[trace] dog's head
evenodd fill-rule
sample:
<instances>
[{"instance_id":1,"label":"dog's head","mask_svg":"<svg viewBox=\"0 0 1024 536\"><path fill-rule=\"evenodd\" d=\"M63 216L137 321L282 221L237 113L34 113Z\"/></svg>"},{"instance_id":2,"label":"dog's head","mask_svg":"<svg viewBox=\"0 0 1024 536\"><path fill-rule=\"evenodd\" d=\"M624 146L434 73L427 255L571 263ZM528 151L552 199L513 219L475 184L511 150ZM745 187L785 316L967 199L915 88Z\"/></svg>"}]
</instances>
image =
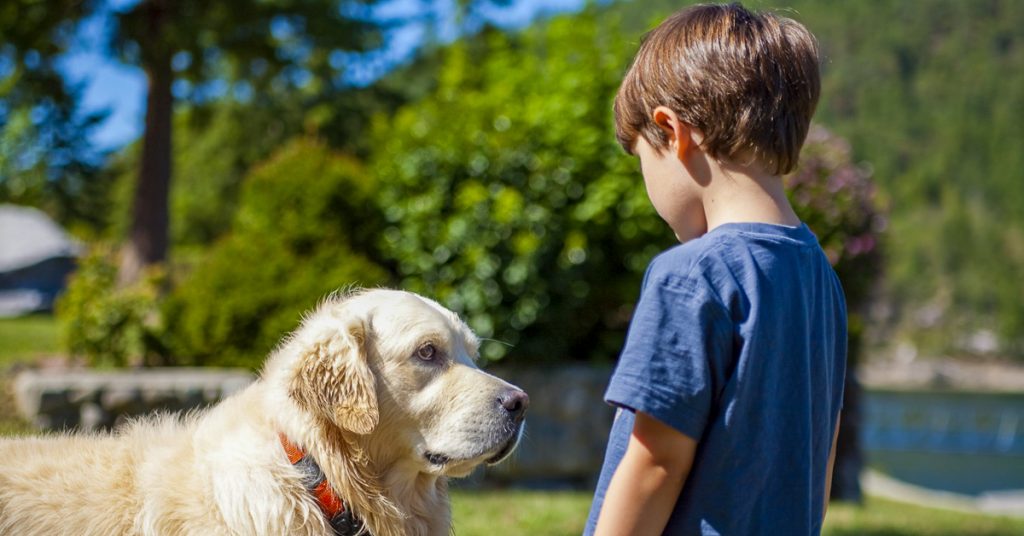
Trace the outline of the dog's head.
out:
<instances>
[{"instance_id":1,"label":"dog's head","mask_svg":"<svg viewBox=\"0 0 1024 536\"><path fill-rule=\"evenodd\" d=\"M408 292L388 290L368 290L327 300L307 319L284 348L290 356L288 393L298 407L319 417L346 432L364 437L374 451L385 452L395 461L416 465L421 471L462 477L481 463L498 463L514 449L521 435L528 397L522 390L480 370L475 363L479 340L454 313L433 301Z\"/></svg>"}]
</instances>

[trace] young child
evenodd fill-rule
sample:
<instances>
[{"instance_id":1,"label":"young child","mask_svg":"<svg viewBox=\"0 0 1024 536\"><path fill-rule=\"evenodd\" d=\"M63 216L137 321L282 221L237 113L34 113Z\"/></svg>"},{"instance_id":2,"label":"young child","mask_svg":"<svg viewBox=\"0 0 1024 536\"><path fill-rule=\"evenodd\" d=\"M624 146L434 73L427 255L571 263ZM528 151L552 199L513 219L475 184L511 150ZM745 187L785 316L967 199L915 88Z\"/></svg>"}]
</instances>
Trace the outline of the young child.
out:
<instances>
[{"instance_id":1,"label":"young child","mask_svg":"<svg viewBox=\"0 0 1024 536\"><path fill-rule=\"evenodd\" d=\"M612 536L660 534L796 535L819 534L822 525L839 422L846 358L846 318L843 291L816 238L790 207L780 177L794 168L819 96L818 54L814 37L798 22L734 5L699 5L676 13L651 32L643 42L615 100L616 136L626 151L639 156L647 190L654 207L683 244L662 253L649 265L623 351L605 397L618 408L585 534Z\"/></svg>"}]
</instances>

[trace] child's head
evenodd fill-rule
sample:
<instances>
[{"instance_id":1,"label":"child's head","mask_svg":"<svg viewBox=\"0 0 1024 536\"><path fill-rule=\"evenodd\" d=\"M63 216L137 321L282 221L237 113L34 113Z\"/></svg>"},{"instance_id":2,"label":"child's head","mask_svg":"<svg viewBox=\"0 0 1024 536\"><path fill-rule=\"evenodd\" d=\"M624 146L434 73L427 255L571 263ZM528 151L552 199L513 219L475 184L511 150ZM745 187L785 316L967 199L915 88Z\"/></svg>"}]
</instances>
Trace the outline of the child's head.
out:
<instances>
[{"instance_id":1,"label":"child's head","mask_svg":"<svg viewBox=\"0 0 1024 536\"><path fill-rule=\"evenodd\" d=\"M616 136L624 148L632 154L639 135L659 152L668 147L667 134L653 121L652 112L659 106L666 106L677 114L680 120L702 133L701 149L712 158L740 163L755 163L771 174L780 175L791 171L796 165L820 92L817 43L811 33L798 22L766 13L752 13L737 3L729 5L697 5L675 13L647 35L622 83L615 100Z\"/></svg>"}]
</instances>

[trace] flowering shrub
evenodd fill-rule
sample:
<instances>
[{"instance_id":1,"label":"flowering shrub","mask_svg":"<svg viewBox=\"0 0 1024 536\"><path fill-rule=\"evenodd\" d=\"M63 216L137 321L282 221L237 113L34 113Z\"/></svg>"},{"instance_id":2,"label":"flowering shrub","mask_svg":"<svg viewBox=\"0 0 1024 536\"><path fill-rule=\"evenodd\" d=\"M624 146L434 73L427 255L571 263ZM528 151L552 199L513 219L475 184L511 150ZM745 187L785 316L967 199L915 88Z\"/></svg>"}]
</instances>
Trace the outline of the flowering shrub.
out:
<instances>
[{"instance_id":1,"label":"flowering shrub","mask_svg":"<svg viewBox=\"0 0 1024 536\"><path fill-rule=\"evenodd\" d=\"M850 147L846 141L819 125L812 125L802 153L798 169L784 178L789 197L798 215L816 234L826 254L840 277L851 309L855 312L866 302L871 285L881 273L881 240L887 221L880 210L877 191L868 171L852 163Z\"/></svg>"}]
</instances>

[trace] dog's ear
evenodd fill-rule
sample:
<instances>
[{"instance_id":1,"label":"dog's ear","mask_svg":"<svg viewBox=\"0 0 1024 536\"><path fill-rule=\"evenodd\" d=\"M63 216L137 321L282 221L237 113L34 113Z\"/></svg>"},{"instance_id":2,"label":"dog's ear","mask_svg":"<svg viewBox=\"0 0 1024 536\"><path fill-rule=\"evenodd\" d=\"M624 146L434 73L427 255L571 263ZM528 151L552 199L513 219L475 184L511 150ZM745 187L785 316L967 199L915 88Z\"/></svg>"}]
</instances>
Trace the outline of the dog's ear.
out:
<instances>
[{"instance_id":1,"label":"dog's ear","mask_svg":"<svg viewBox=\"0 0 1024 536\"><path fill-rule=\"evenodd\" d=\"M368 363L365 328L361 320L351 319L337 329L333 329L316 338L311 347L303 348L291 387L291 396L307 411L322 414L343 429L359 434L369 434L376 426L379 419L374 375Z\"/></svg>"}]
</instances>

